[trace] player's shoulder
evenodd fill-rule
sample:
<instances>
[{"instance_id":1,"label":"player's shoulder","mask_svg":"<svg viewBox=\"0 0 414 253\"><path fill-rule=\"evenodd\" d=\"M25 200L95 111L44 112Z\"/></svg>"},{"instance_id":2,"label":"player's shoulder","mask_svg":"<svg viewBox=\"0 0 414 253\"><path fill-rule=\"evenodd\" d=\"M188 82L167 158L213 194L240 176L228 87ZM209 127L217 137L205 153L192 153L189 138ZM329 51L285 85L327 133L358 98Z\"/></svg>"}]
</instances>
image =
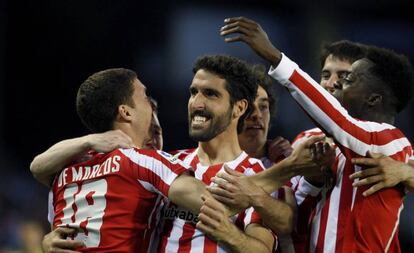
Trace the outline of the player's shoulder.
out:
<instances>
[{"instance_id":1,"label":"player's shoulder","mask_svg":"<svg viewBox=\"0 0 414 253\"><path fill-rule=\"evenodd\" d=\"M196 148L193 148L189 149L183 149L170 151L167 153L169 153L175 157L181 160L183 160L196 151Z\"/></svg>"},{"instance_id":2,"label":"player's shoulder","mask_svg":"<svg viewBox=\"0 0 414 253\"><path fill-rule=\"evenodd\" d=\"M302 134L305 136L308 136L319 135L323 133L321 129L317 127L310 129L304 131L299 134L299 135Z\"/></svg>"},{"instance_id":3,"label":"player's shoulder","mask_svg":"<svg viewBox=\"0 0 414 253\"><path fill-rule=\"evenodd\" d=\"M292 142L292 147L295 147L304 140L304 138L310 137L311 136L323 134L322 130L321 129L316 127L317 128L314 128L303 131L296 136Z\"/></svg>"},{"instance_id":4,"label":"player's shoulder","mask_svg":"<svg viewBox=\"0 0 414 253\"><path fill-rule=\"evenodd\" d=\"M251 170L255 173L257 173L261 171L265 170L265 167L262 161L262 160L252 157L247 154L245 159L246 163L246 170Z\"/></svg>"}]
</instances>

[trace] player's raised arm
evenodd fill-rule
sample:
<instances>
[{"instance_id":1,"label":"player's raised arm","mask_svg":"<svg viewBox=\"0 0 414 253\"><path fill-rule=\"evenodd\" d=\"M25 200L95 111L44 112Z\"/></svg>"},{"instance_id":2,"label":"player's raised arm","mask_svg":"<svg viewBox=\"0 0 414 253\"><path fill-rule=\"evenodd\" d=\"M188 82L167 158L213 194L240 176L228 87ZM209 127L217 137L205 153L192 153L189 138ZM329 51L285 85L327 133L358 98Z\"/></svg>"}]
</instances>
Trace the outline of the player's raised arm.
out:
<instances>
[{"instance_id":1,"label":"player's raised arm","mask_svg":"<svg viewBox=\"0 0 414 253\"><path fill-rule=\"evenodd\" d=\"M402 103L398 103L389 88L396 83L385 83L380 75L376 76L378 71L370 76L370 82L377 82L364 85L364 90L361 89L360 94L364 92L364 97L361 96L358 105L373 113L368 113L352 106L357 100L353 101L350 105L344 106L307 74L299 68L297 64L281 53L270 41L267 35L258 23L243 17L227 18L220 32L221 36L234 36L225 38L226 43L240 41L249 45L255 52L273 65L269 74L288 89L292 96L315 122L328 134L334 137L336 143L351 150L361 156L365 156L367 150L392 155L401 150L401 148L386 144L400 138L406 146L410 145L399 130L388 124L376 122L385 122L392 123L395 112L401 110L406 104L406 97ZM402 68L394 71L397 73L402 72L401 85L411 86L410 65L405 58L385 50L369 47L366 54L372 57L366 62L359 64L359 72L346 78L337 85L346 86L357 81L357 74L366 76L369 71L378 64L382 64L379 68L383 67L382 57L389 58L393 65ZM381 131L381 139L375 136ZM357 120L354 116L369 121ZM381 115L375 118L371 115ZM372 63L371 58L377 61Z\"/></svg>"},{"instance_id":2,"label":"player's raised arm","mask_svg":"<svg viewBox=\"0 0 414 253\"><path fill-rule=\"evenodd\" d=\"M244 17L234 17L230 18L227 18L224 20L225 24L220 30L220 35L225 36L232 35L225 38L225 42L229 43L241 41L247 44L260 56L272 64L276 66L280 61L282 57L281 53L270 41L266 33L259 24L254 21Z\"/></svg>"},{"instance_id":3,"label":"player's raised arm","mask_svg":"<svg viewBox=\"0 0 414 253\"><path fill-rule=\"evenodd\" d=\"M50 187L54 175L67 165L83 155L89 150L94 150L98 152L108 152L118 148L127 148L133 146L131 138L120 130L113 130L104 133L92 134L76 138L64 140L53 145L49 149L35 157L30 166L30 170L34 177L41 183L49 187Z\"/></svg>"}]
</instances>

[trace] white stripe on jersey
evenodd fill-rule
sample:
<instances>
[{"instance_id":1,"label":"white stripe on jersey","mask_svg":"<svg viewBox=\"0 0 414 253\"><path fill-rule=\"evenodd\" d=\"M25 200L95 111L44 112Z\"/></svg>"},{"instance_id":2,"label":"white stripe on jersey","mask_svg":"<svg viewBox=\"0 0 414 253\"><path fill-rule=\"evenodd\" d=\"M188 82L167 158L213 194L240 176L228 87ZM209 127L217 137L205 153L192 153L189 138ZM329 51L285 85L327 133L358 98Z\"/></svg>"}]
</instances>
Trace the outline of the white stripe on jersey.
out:
<instances>
[{"instance_id":1,"label":"white stripe on jersey","mask_svg":"<svg viewBox=\"0 0 414 253\"><path fill-rule=\"evenodd\" d=\"M53 187L49 190L48 197L48 214L47 218L51 226L53 223L55 215L53 201Z\"/></svg>"},{"instance_id":2,"label":"white stripe on jersey","mask_svg":"<svg viewBox=\"0 0 414 253\"><path fill-rule=\"evenodd\" d=\"M397 219L393 230L388 242L387 243L385 250L385 252L388 252L389 248L391 244L391 242L392 242L396 232L398 229L400 219L401 211L402 211L404 207L403 203L399 209Z\"/></svg>"},{"instance_id":3,"label":"white stripe on jersey","mask_svg":"<svg viewBox=\"0 0 414 253\"><path fill-rule=\"evenodd\" d=\"M291 185L293 186L291 187L294 192L297 205L301 205L306 198L306 197L310 195L314 197L315 197L321 192L321 188L316 187L307 182L303 176L296 176L289 181L292 183L296 183Z\"/></svg>"},{"instance_id":4,"label":"white stripe on jersey","mask_svg":"<svg viewBox=\"0 0 414 253\"><path fill-rule=\"evenodd\" d=\"M336 183L331 193L329 200L329 209L325 231L324 250L323 252L329 252L330 249L335 249L336 243L336 237L338 230L339 211L341 196L341 192L343 181L343 174L346 161L345 157L341 154L339 157L338 165L338 169L336 175ZM312 237L318 238L318 234L313 234Z\"/></svg>"},{"instance_id":5,"label":"white stripe on jersey","mask_svg":"<svg viewBox=\"0 0 414 253\"><path fill-rule=\"evenodd\" d=\"M177 175L176 173L175 173L169 168L160 161L152 157L141 154L134 149L132 148L130 149L119 149L121 152L123 154L130 159L130 160L146 170L150 170L161 178L163 182L169 185L176 179Z\"/></svg>"},{"instance_id":6,"label":"white stripe on jersey","mask_svg":"<svg viewBox=\"0 0 414 253\"><path fill-rule=\"evenodd\" d=\"M311 231L310 244L310 248L309 252L312 253L314 253L317 244L318 236L311 236L314 235L318 235L320 230L321 219L321 215L322 208L325 204L326 203L326 199L324 197L322 200L317 203L316 210L316 215L313 217L311 225Z\"/></svg>"},{"instance_id":7,"label":"white stripe on jersey","mask_svg":"<svg viewBox=\"0 0 414 253\"><path fill-rule=\"evenodd\" d=\"M156 187L155 187L150 183L149 182L137 179L137 180L146 190L150 192L154 192L158 194L163 195L161 192L156 189Z\"/></svg>"},{"instance_id":8,"label":"white stripe on jersey","mask_svg":"<svg viewBox=\"0 0 414 253\"><path fill-rule=\"evenodd\" d=\"M186 222L183 220L179 219L175 219L174 222L172 230L168 239L167 244L165 248L165 252L170 253L174 252L178 252L179 246L179 240L181 237L183 233L183 229L181 229L184 225ZM168 205L165 206L168 207Z\"/></svg>"},{"instance_id":9,"label":"white stripe on jersey","mask_svg":"<svg viewBox=\"0 0 414 253\"><path fill-rule=\"evenodd\" d=\"M357 188L355 187L353 187L352 202L351 206L351 210L353 209L355 201L357 190ZM354 172L358 172L361 171L361 167L357 165L354 165ZM354 178L354 182L358 182L359 180L359 178L355 179Z\"/></svg>"}]
</instances>

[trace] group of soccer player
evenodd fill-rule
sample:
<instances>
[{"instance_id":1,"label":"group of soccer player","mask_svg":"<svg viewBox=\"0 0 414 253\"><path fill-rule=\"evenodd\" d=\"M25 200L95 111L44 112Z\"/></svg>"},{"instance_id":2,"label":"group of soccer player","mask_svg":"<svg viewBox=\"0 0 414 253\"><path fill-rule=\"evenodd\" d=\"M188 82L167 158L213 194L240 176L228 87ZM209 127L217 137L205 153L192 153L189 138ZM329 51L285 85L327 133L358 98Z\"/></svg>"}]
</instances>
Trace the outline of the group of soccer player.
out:
<instances>
[{"instance_id":1,"label":"group of soccer player","mask_svg":"<svg viewBox=\"0 0 414 253\"><path fill-rule=\"evenodd\" d=\"M33 159L31 170L35 178L50 187L49 202L49 219L53 230L42 240L44 252L326 252L400 252L398 237L399 218L405 194L414 188L413 149L403 133L392 125L396 116L409 103L413 88L413 70L407 58L389 50L347 41L339 41L324 47L321 56L321 83L317 83L272 44L259 24L245 17L227 18L220 33L228 43L241 41L247 44L260 56L271 64L269 72L262 65L251 65L235 57L220 55L199 57L193 67L194 77L189 88L188 113L189 136L199 144L195 149L183 149L167 153L163 151L162 130L158 120L156 101L147 96L146 89L133 71L125 69L109 69L92 74L79 88L76 100L78 116L94 134L59 142ZM275 114L275 83L285 86L291 95L318 127L300 133L291 146L282 136L268 141L271 115Z\"/></svg>"}]
</instances>

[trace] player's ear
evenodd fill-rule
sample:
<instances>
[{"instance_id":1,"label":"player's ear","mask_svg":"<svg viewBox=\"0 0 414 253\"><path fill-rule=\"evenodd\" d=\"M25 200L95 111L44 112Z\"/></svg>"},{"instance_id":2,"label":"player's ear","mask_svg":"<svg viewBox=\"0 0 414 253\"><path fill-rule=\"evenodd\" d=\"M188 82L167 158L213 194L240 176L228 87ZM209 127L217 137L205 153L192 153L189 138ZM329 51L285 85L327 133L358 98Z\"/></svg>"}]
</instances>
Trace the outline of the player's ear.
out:
<instances>
[{"instance_id":1,"label":"player's ear","mask_svg":"<svg viewBox=\"0 0 414 253\"><path fill-rule=\"evenodd\" d=\"M238 118L243 115L246 111L248 106L248 101L246 99L242 99L237 101L236 102L233 107L233 118Z\"/></svg>"},{"instance_id":2,"label":"player's ear","mask_svg":"<svg viewBox=\"0 0 414 253\"><path fill-rule=\"evenodd\" d=\"M371 107L377 106L377 105L381 104L383 100L383 96L380 94L376 93L372 93L366 100L366 103Z\"/></svg>"},{"instance_id":3,"label":"player's ear","mask_svg":"<svg viewBox=\"0 0 414 253\"><path fill-rule=\"evenodd\" d=\"M128 105L122 104L118 106L118 119L129 122L132 120L131 109Z\"/></svg>"}]
</instances>

